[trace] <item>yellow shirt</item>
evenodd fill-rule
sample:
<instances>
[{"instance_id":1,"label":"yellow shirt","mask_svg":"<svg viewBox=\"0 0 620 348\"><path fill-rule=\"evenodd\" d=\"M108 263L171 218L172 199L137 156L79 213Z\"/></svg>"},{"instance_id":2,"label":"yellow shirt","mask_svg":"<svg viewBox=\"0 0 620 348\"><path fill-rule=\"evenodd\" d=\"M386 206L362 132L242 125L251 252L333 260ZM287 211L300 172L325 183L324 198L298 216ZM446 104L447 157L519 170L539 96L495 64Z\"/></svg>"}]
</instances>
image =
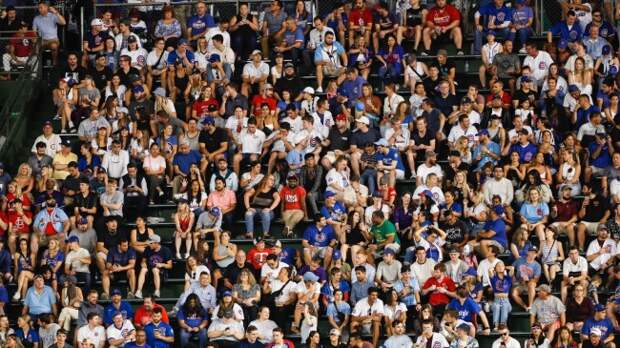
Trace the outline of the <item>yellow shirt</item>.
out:
<instances>
[{"instance_id":1,"label":"yellow shirt","mask_svg":"<svg viewBox=\"0 0 620 348\"><path fill-rule=\"evenodd\" d=\"M67 164L73 161L77 162L78 158L77 155L71 152L65 156L62 152L58 152L53 159L53 165L60 164L69 165ZM53 179L64 180L70 173L66 170L54 170Z\"/></svg>"}]
</instances>

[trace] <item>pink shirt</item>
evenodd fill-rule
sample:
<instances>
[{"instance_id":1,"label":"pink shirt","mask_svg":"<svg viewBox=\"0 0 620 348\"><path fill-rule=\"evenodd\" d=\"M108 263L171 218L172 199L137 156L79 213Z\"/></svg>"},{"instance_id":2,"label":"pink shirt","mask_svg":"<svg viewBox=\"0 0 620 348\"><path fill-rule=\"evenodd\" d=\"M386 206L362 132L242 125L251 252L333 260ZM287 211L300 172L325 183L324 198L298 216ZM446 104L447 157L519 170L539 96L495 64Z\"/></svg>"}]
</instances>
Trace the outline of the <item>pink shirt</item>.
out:
<instances>
[{"instance_id":1,"label":"pink shirt","mask_svg":"<svg viewBox=\"0 0 620 348\"><path fill-rule=\"evenodd\" d=\"M207 208L217 207L223 210L227 210L233 208L236 204L236 198L235 193L231 190L226 188L221 192L217 191L213 191L208 197L207 202Z\"/></svg>"},{"instance_id":2,"label":"pink shirt","mask_svg":"<svg viewBox=\"0 0 620 348\"><path fill-rule=\"evenodd\" d=\"M147 168L153 171L158 171L163 168L165 169L166 167L166 161L164 157L160 155L161 156L155 157L154 157L150 155L144 158L143 168Z\"/></svg>"}]
</instances>

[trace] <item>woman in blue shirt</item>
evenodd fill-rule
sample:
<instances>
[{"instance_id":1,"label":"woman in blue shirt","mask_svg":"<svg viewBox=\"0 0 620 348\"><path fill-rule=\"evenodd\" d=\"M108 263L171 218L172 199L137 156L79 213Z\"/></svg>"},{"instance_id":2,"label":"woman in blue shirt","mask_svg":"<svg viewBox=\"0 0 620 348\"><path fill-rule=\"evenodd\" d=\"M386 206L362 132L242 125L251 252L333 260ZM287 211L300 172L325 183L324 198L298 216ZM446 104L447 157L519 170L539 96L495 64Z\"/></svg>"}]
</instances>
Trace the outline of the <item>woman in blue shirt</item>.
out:
<instances>
[{"instance_id":1,"label":"woman in blue shirt","mask_svg":"<svg viewBox=\"0 0 620 348\"><path fill-rule=\"evenodd\" d=\"M501 324L507 324L508 316L512 309L510 302L509 296L512 286L512 278L506 274L506 269L503 262L498 262L495 266L495 274L491 279L491 287L494 294L494 300L491 305L493 316L493 321L494 331L497 331L498 325Z\"/></svg>"},{"instance_id":2,"label":"woman in blue shirt","mask_svg":"<svg viewBox=\"0 0 620 348\"><path fill-rule=\"evenodd\" d=\"M531 187L528 191L527 197L528 197L527 201L521 206L520 213L523 226L527 231L531 233L535 231L540 241L545 239L544 231L545 225L548 221L549 211L549 207L546 203L542 201L540 192L535 188Z\"/></svg>"},{"instance_id":3,"label":"woman in blue shirt","mask_svg":"<svg viewBox=\"0 0 620 348\"><path fill-rule=\"evenodd\" d=\"M380 49L377 55L377 60L383 65L379 67L378 75L386 82L392 82L396 83L402 72L402 62L404 55L404 50L397 42L396 38L391 34L386 36L386 47Z\"/></svg>"},{"instance_id":4,"label":"woman in blue shirt","mask_svg":"<svg viewBox=\"0 0 620 348\"><path fill-rule=\"evenodd\" d=\"M31 319L29 315L24 315L19 317L17 321L18 327L15 332L15 334L21 341L21 342L25 348L38 348L39 344L39 337L37 332L38 331L31 327Z\"/></svg>"},{"instance_id":5,"label":"woman in blue shirt","mask_svg":"<svg viewBox=\"0 0 620 348\"><path fill-rule=\"evenodd\" d=\"M180 333L181 347L185 347L189 342L190 338L198 336L199 342L199 347L205 347L207 340L207 335L208 315L203 308L197 295L193 293L187 296L187 298L181 309L177 314L177 318L181 329Z\"/></svg>"}]
</instances>

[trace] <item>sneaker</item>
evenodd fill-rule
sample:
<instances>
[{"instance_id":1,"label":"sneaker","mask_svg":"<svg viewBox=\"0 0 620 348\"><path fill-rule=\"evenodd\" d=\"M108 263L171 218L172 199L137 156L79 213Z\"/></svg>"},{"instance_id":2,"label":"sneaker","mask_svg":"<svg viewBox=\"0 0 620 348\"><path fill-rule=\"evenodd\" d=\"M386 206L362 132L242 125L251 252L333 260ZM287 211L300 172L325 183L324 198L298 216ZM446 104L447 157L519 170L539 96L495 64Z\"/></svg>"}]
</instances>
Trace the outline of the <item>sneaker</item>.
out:
<instances>
[{"instance_id":1,"label":"sneaker","mask_svg":"<svg viewBox=\"0 0 620 348\"><path fill-rule=\"evenodd\" d=\"M13 297L13 301L17 302L19 301L21 297L19 292L16 292Z\"/></svg>"},{"instance_id":2,"label":"sneaker","mask_svg":"<svg viewBox=\"0 0 620 348\"><path fill-rule=\"evenodd\" d=\"M460 55L464 55L464 52L461 50L460 49L457 53L457 55L462 56Z\"/></svg>"},{"instance_id":3,"label":"sneaker","mask_svg":"<svg viewBox=\"0 0 620 348\"><path fill-rule=\"evenodd\" d=\"M110 297L108 293L104 292L101 295L101 300L102 300L106 301L110 299Z\"/></svg>"},{"instance_id":4,"label":"sneaker","mask_svg":"<svg viewBox=\"0 0 620 348\"><path fill-rule=\"evenodd\" d=\"M135 298L140 299L142 299L143 298L142 293L141 289L140 291L139 289L135 294Z\"/></svg>"},{"instance_id":5,"label":"sneaker","mask_svg":"<svg viewBox=\"0 0 620 348\"><path fill-rule=\"evenodd\" d=\"M522 47L519 51L520 54L526 54L527 52L526 48L524 47Z\"/></svg>"},{"instance_id":6,"label":"sneaker","mask_svg":"<svg viewBox=\"0 0 620 348\"><path fill-rule=\"evenodd\" d=\"M178 251L176 254L176 259L179 260L181 259L181 255Z\"/></svg>"},{"instance_id":7,"label":"sneaker","mask_svg":"<svg viewBox=\"0 0 620 348\"><path fill-rule=\"evenodd\" d=\"M422 51L420 55L423 56L428 56L429 55L427 51Z\"/></svg>"},{"instance_id":8,"label":"sneaker","mask_svg":"<svg viewBox=\"0 0 620 348\"><path fill-rule=\"evenodd\" d=\"M288 226L284 226L282 233L282 234L284 237L288 237L289 236L291 232L290 233L290 228Z\"/></svg>"},{"instance_id":9,"label":"sneaker","mask_svg":"<svg viewBox=\"0 0 620 348\"><path fill-rule=\"evenodd\" d=\"M134 299L136 297L133 292L129 291L127 295L127 299Z\"/></svg>"},{"instance_id":10,"label":"sneaker","mask_svg":"<svg viewBox=\"0 0 620 348\"><path fill-rule=\"evenodd\" d=\"M77 128L75 127L71 127L73 128L70 128L69 132L73 134L76 133L77 133Z\"/></svg>"},{"instance_id":11,"label":"sneaker","mask_svg":"<svg viewBox=\"0 0 620 348\"><path fill-rule=\"evenodd\" d=\"M56 114L53 118L53 120L60 120L61 119L60 115Z\"/></svg>"},{"instance_id":12,"label":"sneaker","mask_svg":"<svg viewBox=\"0 0 620 348\"><path fill-rule=\"evenodd\" d=\"M66 129L61 129L60 134L67 134L68 133Z\"/></svg>"},{"instance_id":13,"label":"sneaker","mask_svg":"<svg viewBox=\"0 0 620 348\"><path fill-rule=\"evenodd\" d=\"M318 87L317 86L316 93L322 93L323 91L322 86L318 86L320 87Z\"/></svg>"},{"instance_id":14,"label":"sneaker","mask_svg":"<svg viewBox=\"0 0 620 348\"><path fill-rule=\"evenodd\" d=\"M153 294L153 297L158 298L162 297L160 295L160 290L155 290Z\"/></svg>"},{"instance_id":15,"label":"sneaker","mask_svg":"<svg viewBox=\"0 0 620 348\"><path fill-rule=\"evenodd\" d=\"M189 258L190 254L188 251L187 253L185 253L184 259L187 260Z\"/></svg>"}]
</instances>

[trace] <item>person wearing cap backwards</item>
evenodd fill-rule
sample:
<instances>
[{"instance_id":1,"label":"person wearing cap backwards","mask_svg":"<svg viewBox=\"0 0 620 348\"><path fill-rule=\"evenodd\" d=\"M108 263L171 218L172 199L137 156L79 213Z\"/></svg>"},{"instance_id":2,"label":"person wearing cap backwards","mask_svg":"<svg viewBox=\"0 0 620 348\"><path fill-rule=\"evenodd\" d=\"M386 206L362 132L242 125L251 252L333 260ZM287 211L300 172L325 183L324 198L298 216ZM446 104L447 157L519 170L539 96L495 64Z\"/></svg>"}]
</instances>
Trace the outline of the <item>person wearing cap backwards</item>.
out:
<instances>
[{"instance_id":1,"label":"person wearing cap backwards","mask_svg":"<svg viewBox=\"0 0 620 348\"><path fill-rule=\"evenodd\" d=\"M254 92L262 89L262 87L269 77L269 65L262 61L262 54L260 50L254 50L251 55L251 61L245 64L243 68L242 77L243 83L241 89L241 93L247 96L250 96L250 91Z\"/></svg>"},{"instance_id":2,"label":"person wearing cap backwards","mask_svg":"<svg viewBox=\"0 0 620 348\"><path fill-rule=\"evenodd\" d=\"M542 267L536 260L538 249L536 246L532 246L527 252L526 257L521 257L514 262L515 276L515 283L512 290L512 298L516 304L529 311L534 301L536 291L536 287L542 271ZM523 293L527 293L527 304L522 300L521 296Z\"/></svg>"},{"instance_id":3,"label":"person wearing cap backwards","mask_svg":"<svg viewBox=\"0 0 620 348\"><path fill-rule=\"evenodd\" d=\"M140 46L140 40L135 36L129 36L127 39L127 46L121 50L120 55L125 55L131 57L131 66L136 68L140 70L144 69L146 65L146 60L148 53L145 49Z\"/></svg>"},{"instance_id":4,"label":"person wearing cap backwards","mask_svg":"<svg viewBox=\"0 0 620 348\"><path fill-rule=\"evenodd\" d=\"M142 260L137 289L135 296L138 298L142 298L142 289L145 283L146 277L149 272L153 274L153 281L155 290L152 295L157 298L160 297L160 287L163 279L164 283L167 277L167 271L172 269L172 253L168 248L161 245L161 237L158 235L153 235L149 237L149 247L145 251L144 256Z\"/></svg>"},{"instance_id":5,"label":"person wearing cap backwards","mask_svg":"<svg viewBox=\"0 0 620 348\"><path fill-rule=\"evenodd\" d=\"M549 341L553 341L556 330L565 325L566 321L565 307L560 299L552 295L552 291L549 285L544 284L537 287L538 296L532 304L530 312L530 322L532 326L535 323L540 323L542 331L546 331L546 337Z\"/></svg>"},{"instance_id":6,"label":"person wearing cap backwards","mask_svg":"<svg viewBox=\"0 0 620 348\"><path fill-rule=\"evenodd\" d=\"M607 317L606 312L607 310L605 305L599 303L594 306L594 315L586 320L581 330L582 341L586 342L590 340L592 335L598 335L607 348L614 348L615 334L614 335L615 330L611 319ZM598 333L594 330L600 331Z\"/></svg>"},{"instance_id":7,"label":"person wearing cap backwards","mask_svg":"<svg viewBox=\"0 0 620 348\"><path fill-rule=\"evenodd\" d=\"M106 334L108 343L110 348L118 348L125 347L127 343L134 342L136 339L136 334L134 326L130 320L121 312L117 312L113 314L112 319L113 322L107 327Z\"/></svg>"},{"instance_id":8,"label":"person wearing cap backwards","mask_svg":"<svg viewBox=\"0 0 620 348\"><path fill-rule=\"evenodd\" d=\"M97 53L103 51L106 39L108 38L108 31L103 31L103 22L100 18L95 18L90 22L91 30L87 32L82 45L84 53L86 53L82 55L82 65L86 67L90 62L94 61L95 57Z\"/></svg>"},{"instance_id":9,"label":"person wearing cap backwards","mask_svg":"<svg viewBox=\"0 0 620 348\"><path fill-rule=\"evenodd\" d=\"M53 65L57 65L58 61L58 55L60 42L58 36L58 25L62 26L66 25L66 21L62 14L59 13L55 8L50 6L46 1L40 1L38 4L38 14L33 21L33 30L39 33L39 34L42 39L42 48L50 49L52 53L52 61Z\"/></svg>"}]
</instances>

